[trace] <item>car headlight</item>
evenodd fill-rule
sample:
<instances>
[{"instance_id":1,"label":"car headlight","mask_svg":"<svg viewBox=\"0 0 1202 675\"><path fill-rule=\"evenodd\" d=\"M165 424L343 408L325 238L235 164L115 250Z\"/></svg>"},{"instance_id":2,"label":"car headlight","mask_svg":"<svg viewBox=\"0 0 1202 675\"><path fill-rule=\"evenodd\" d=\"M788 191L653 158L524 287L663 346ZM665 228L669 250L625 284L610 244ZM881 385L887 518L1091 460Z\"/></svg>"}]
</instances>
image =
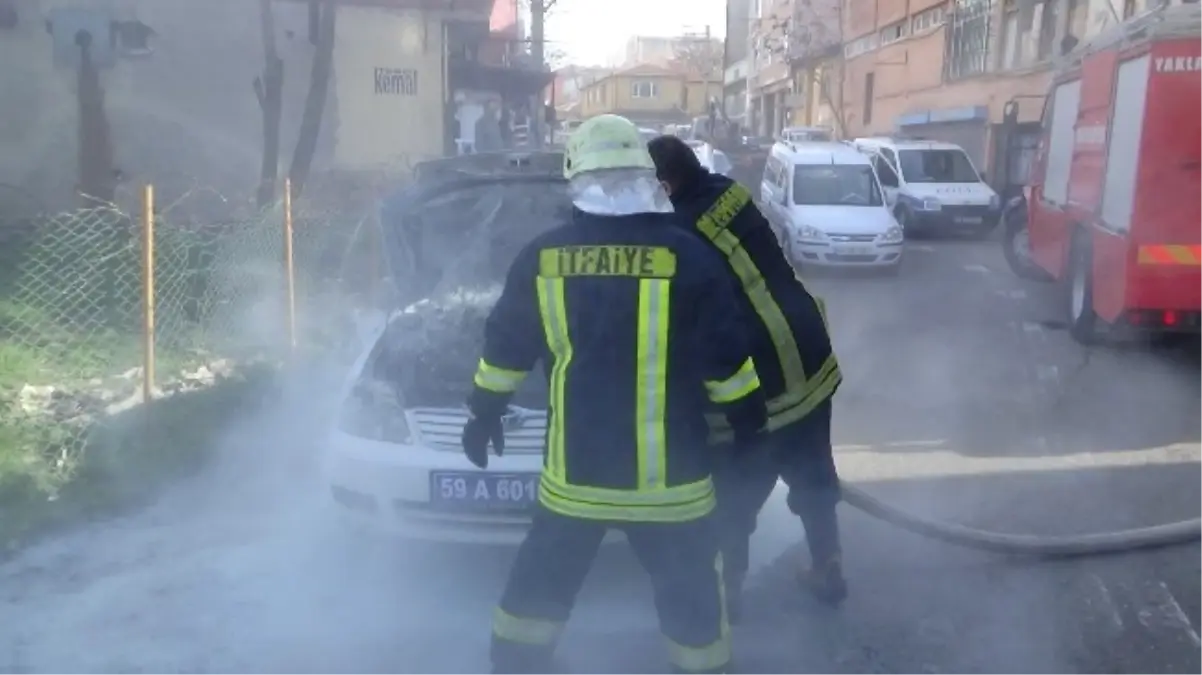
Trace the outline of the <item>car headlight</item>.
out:
<instances>
[{"instance_id":1,"label":"car headlight","mask_svg":"<svg viewBox=\"0 0 1202 675\"><path fill-rule=\"evenodd\" d=\"M1000 205L1000 197L996 194L990 195L989 205L991 209L997 209Z\"/></svg>"},{"instance_id":2,"label":"car headlight","mask_svg":"<svg viewBox=\"0 0 1202 675\"><path fill-rule=\"evenodd\" d=\"M885 233L878 236L878 241L882 243L894 243L903 241L904 235L903 230L896 224L888 228Z\"/></svg>"},{"instance_id":3,"label":"car headlight","mask_svg":"<svg viewBox=\"0 0 1202 675\"><path fill-rule=\"evenodd\" d=\"M796 231L796 235L799 240L806 241L818 240L823 241L827 239L826 234L820 230L811 226L802 224Z\"/></svg>"},{"instance_id":4,"label":"car headlight","mask_svg":"<svg viewBox=\"0 0 1202 675\"><path fill-rule=\"evenodd\" d=\"M403 407L391 391L385 391L387 387L378 383L372 384L361 382L356 384L342 406L338 421L338 428L345 433L362 438L384 442L402 444L409 444L413 442L413 437L407 422Z\"/></svg>"},{"instance_id":5,"label":"car headlight","mask_svg":"<svg viewBox=\"0 0 1202 675\"><path fill-rule=\"evenodd\" d=\"M928 197L923 199L921 203L921 209L928 211L936 211L941 210L941 203L937 199Z\"/></svg>"}]
</instances>

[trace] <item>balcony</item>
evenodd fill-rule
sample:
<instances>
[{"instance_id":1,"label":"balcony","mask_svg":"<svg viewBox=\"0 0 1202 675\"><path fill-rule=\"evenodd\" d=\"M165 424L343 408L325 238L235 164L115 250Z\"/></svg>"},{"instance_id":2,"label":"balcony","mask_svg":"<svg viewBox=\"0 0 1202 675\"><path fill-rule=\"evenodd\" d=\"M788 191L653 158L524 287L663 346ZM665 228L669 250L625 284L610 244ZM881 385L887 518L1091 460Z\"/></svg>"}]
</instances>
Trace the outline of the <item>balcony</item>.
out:
<instances>
[{"instance_id":1,"label":"balcony","mask_svg":"<svg viewBox=\"0 0 1202 675\"><path fill-rule=\"evenodd\" d=\"M447 66L452 90L460 88L500 92L507 98L530 97L543 90L554 79L554 74L534 61L528 50L527 43L507 35L489 32L487 21L446 21Z\"/></svg>"}]
</instances>

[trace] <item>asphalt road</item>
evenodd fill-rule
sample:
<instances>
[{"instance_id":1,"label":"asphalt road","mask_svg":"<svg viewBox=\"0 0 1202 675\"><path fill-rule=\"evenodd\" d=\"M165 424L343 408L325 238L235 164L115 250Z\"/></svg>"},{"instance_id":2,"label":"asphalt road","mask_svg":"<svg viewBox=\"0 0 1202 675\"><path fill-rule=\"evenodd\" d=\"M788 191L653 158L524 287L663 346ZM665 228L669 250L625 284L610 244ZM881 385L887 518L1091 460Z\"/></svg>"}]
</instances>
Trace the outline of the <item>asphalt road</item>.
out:
<instances>
[{"instance_id":1,"label":"asphalt road","mask_svg":"<svg viewBox=\"0 0 1202 675\"><path fill-rule=\"evenodd\" d=\"M0 566L0 672L478 672L486 667L488 619L510 560L509 551L358 538L329 522L309 452L326 400L311 395L324 383L310 382L276 411L230 433L225 462L147 511L47 540ZM812 288L826 298L846 379L836 403L836 439L843 478L917 514L1003 531L1054 535L1150 525L1200 514L1198 342L1174 349L1148 346L1081 349L1059 327L1053 288L1018 281L1007 272L995 242L928 241L912 243L900 278L841 276L812 279ZM839 612L819 610L797 593L792 580L802 534L777 493L760 520L747 622L734 633L741 671L756 672L1199 672L1199 549L1197 545L1126 556L1054 562L1009 559L934 544L843 508L846 562L853 595ZM559 651L564 669L579 672L651 672L664 668L648 589L623 546L602 554Z\"/></svg>"}]
</instances>

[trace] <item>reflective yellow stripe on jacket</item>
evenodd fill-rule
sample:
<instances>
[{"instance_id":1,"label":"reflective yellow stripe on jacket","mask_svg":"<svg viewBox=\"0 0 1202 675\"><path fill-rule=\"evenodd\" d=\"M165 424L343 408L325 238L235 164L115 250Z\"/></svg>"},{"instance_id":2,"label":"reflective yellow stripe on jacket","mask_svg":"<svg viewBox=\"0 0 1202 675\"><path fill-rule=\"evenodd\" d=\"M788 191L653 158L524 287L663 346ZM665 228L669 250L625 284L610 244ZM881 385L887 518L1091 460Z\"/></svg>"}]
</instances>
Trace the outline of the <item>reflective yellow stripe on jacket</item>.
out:
<instances>
[{"instance_id":1,"label":"reflective yellow stripe on jacket","mask_svg":"<svg viewBox=\"0 0 1202 675\"><path fill-rule=\"evenodd\" d=\"M748 358L734 375L724 380L704 382L711 401L717 403L729 403L740 399L759 388L760 382L752 359Z\"/></svg>"},{"instance_id":2,"label":"reflective yellow stripe on jacket","mask_svg":"<svg viewBox=\"0 0 1202 675\"><path fill-rule=\"evenodd\" d=\"M491 365L482 358L479 362L478 368L474 377L474 384L483 389L497 393L505 394L515 392L528 373L524 371L506 369Z\"/></svg>"},{"instance_id":3,"label":"reflective yellow stripe on jacket","mask_svg":"<svg viewBox=\"0 0 1202 675\"><path fill-rule=\"evenodd\" d=\"M575 485L568 482L565 455L565 383L572 356L572 344L568 329L563 277L538 277L539 307L547 341L554 358L549 380L552 411L548 432L547 459L540 483L540 502L548 509L567 516L603 520L651 522L681 522L703 517L715 507L714 488L709 478L697 482L669 487L665 485L667 458L665 424L668 346L670 283L667 279L645 278L639 280L638 361L636 407L637 484L630 489L615 489Z\"/></svg>"},{"instance_id":4,"label":"reflective yellow stripe on jacket","mask_svg":"<svg viewBox=\"0 0 1202 675\"><path fill-rule=\"evenodd\" d=\"M725 191L697 221L697 228L723 252L755 311L771 336L782 372L786 391L768 402L768 430L780 428L800 419L832 394L840 379L837 361L832 353L816 373L807 379L798 345L782 309L773 297L762 274L742 245L738 237L729 228L740 211L751 203L751 195L740 185L734 184ZM715 429L712 440L720 442L731 439L732 434L721 415L710 415L711 427ZM820 302L819 306L825 323L825 311Z\"/></svg>"}]
</instances>

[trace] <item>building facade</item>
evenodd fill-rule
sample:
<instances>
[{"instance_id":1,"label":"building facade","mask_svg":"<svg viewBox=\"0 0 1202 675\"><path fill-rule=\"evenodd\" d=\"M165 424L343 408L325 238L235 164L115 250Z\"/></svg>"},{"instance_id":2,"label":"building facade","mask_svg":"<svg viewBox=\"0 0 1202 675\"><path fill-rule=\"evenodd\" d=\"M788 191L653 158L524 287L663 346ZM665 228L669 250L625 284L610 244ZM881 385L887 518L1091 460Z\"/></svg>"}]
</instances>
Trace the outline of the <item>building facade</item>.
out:
<instances>
[{"instance_id":1,"label":"building facade","mask_svg":"<svg viewBox=\"0 0 1202 675\"><path fill-rule=\"evenodd\" d=\"M751 39L753 22L758 16L759 0L728 0L726 7L725 43L723 53L723 86L722 109L724 117L746 127L751 123L747 115L751 99L749 84L753 78L752 71L754 66L751 56Z\"/></svg>"},{"instance_id":2,"label":"building facade","mask_svg":"<svg viewBox=\"0 0 1202 675\"><path fill-rule=\"evenodd\" d=\"M1092 37L1108 25L1148 9L1148 0L797 0L786 8L784 0L766 0L757 47L771 49L775 21L766 26L767 17L787 12L791 19L784 35L774 34L787 47L791 76L782 117L779 79L770 57L759 59L753 88L760 116L759 131L775 132L784 123L830 126L845 138L878 134L901 134L949 141L962 145L991 182L1003 188L1022 184L1038 138L1038 127L1053 60L1080 41Z\"/></svg>"},{"instance_id":3,"label":"building facade","mask_svg":"<svg viewBox=\"0 0 1202 675\"><path fill-rule=\"evenodd\" d=\"M598 79L612 73L611 69L597 67L568 65L556 71L551 84L544 93L544 98L555 108L557 120L573 120L580 119L582 114L581 103L582 94L586 87Z\"/></svg>"},{"instance_id":4,"label":"building facade","mask_svg":"<svg viewBox=\"0 0 1202 675\"><path fill-rule=\"evenodd\" d=\"M753 22L752 45L754 64L752 115L753 119L752 130L759 135L775 135L784 127L791 124L791 108L793 89L792 71L789 58L789 48L794 36L794 0L762 0L758 18Z\"/></svg>"},{"instance_id":5,"label":"building facade","mask_svg":"<svg viewBox=\"0 0 1202 675\"><path fill-rule=\"evenodd\" d=\"M615 71L598 78L581 89L580 109L582 118L609 113L625 116L641 126L659 127L665 124L689 122L695 117L705 114L707 86L712 89L711 95L717 95L717 83L709 83L679 70L645 64L631 68Z\"/></svg>"}]
</instances>

